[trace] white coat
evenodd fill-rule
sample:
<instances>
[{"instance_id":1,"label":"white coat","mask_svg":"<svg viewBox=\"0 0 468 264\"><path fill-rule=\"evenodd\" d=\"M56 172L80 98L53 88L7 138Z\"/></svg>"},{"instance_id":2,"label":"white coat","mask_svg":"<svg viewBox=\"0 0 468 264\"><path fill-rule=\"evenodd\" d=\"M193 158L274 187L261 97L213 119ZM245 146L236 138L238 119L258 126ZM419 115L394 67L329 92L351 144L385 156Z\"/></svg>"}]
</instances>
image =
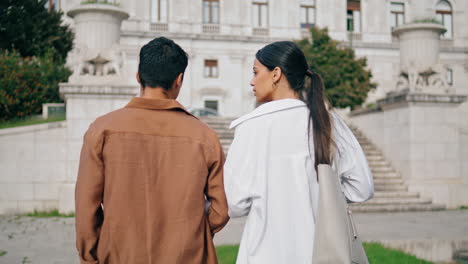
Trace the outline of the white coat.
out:
<instances>
[{"instance_id":1,"label":"white coat","mask_svg":"<svg viewBox=\"0 0 468 264\"><path fill-rule=\"evenodd\" d=\"M309 153L308 140L308 125L309 111L304 101L293 99L284 99L266 103L258 107L252 112L232 122L231 128L235 128L235 136L228 153L224 169L225 188L231 217L239 217L248 215L238 254L237 263L262 264L311 264L315 224L314 220L318 204L319 187L314 166L313 145L310 146L312 157ZM350 130L338 116L333 114L334 135L340 154L335 160L336 168L342 180L342 189L349 202L363 202L373 197L373 179L366 159L358 142Z\"/></svg>"}]
</instances>

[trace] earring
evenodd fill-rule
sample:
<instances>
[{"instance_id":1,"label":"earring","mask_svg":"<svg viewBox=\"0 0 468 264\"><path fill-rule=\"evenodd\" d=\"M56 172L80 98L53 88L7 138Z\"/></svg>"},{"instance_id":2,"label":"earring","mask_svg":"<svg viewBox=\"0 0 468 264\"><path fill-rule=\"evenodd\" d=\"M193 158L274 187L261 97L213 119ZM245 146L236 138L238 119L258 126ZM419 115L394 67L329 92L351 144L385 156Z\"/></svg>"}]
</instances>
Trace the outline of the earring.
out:
<instances>
[{"instance_id":1,"label":"earring","mask_svg":"<svg viewBox=\"0 0 468 264\"><path fill-rule=\"evenodd\" d=\"M272 85L272 89L275 90L278 88L278 83L273 82Z\"/></svg>"}]
</instances>

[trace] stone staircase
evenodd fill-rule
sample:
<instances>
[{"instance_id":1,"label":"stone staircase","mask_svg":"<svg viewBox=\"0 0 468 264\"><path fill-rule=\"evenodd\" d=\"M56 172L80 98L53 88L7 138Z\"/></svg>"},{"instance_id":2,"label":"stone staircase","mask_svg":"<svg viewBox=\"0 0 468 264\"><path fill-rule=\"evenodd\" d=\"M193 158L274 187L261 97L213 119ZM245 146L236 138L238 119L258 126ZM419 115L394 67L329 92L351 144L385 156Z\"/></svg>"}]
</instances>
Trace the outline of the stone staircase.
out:
<instances>
[{"instance_id":1,"label":"stone staircase","mask_svg":"<svg viewBox=\"0 0 468 264\"><path fill-rule=\"evenodd\" d=\"M351 205L352 210L356 212L389 212L418 211L443 210L446 206L433 204L431 199L422 197L417 193L408 191L408 188L401 176L384 157L382 153L368 140L362 132L351 126L353 132L360 143L364 151L372 171L374 178L375 193L373 198L365 203L355 204ZM229 130L229 126L233 119L229 118L212 117L210 118L201 118L204 122L217 131L220 140L226 154L234 136L234 130Z\"/></svg>"},{"instance_id":2,"label":"stone staircase","mask_svg":"<svg viewBox=\"0 0 468 264\"><path fill-rule=\"evenodd\" d=\"M362 147L367 159L373 175L375 192L373 198L364 203L350 205L353 211L364 212L390 212L413 211L423 211L440 210L445 209L445 206L433 204L431 199L422 197L417 193L408 191L408 188L401 176L385 158L380 150L378 150L375 146L361 131L352 126L349 126Z\"/></svg>"}]
</instances>

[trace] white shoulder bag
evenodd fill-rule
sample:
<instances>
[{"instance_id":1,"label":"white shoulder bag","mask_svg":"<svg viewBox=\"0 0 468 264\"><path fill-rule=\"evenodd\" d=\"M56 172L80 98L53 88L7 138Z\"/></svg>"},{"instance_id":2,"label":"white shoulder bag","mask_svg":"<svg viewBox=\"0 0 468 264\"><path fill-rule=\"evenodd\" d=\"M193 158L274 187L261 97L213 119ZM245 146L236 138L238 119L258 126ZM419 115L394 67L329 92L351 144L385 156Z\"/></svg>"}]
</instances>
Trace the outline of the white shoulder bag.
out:
<instances>
[{"instance_id":1,"label":"white shoulder bag","mask_svg":"<svg viewBox=\"0 0 468 264\"><path fill-rule=\"evenodd\" d=\"M332 169L330 165L318 164L319 193L318 210L316 220L312 264L368 264L368 260L360 239L359 238L352 218L351 211L348 207L345 197L342 191L339 177L337 173Z\"/></svg>"}]
</instances>

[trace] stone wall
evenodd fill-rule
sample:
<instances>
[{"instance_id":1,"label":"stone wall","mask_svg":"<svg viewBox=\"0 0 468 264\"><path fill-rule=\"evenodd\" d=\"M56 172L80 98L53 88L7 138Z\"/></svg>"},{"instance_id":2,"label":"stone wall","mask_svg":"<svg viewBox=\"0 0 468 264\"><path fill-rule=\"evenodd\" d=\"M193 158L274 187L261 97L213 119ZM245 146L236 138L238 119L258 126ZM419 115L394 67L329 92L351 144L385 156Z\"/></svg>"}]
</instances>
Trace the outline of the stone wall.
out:
<instances>
[{"instance_id":1,"label":"stone wall","mask_svg":"<svg viewBox=\"0 0 468 264\"><path fill-rule=\"evenodd\" d=\"M62 186L62 190L59 200L58 209L62 212L70 212L74 211L74 192L79 163L80 153L83 142L83 137L90 124L98 117L125 106L130 100L134 96L138 93L138 88L131 86L114 86L92 85L61 84L60 92L65 97L67 110L67 116L66 125L67 123L66 136L67 155L66 162L66 178L72 180L65 182Z\"/></svg>"},{"instance_id":2,"label":"stone wall","mask_svg":"<svg viewBox=\"0 0 468 264\"><path fill-rule=\"evenodd\" d=\"M0 214L32 212L34 210L49 210L58 208L62 184L68 182L74 182L74 179L67 177L67 165L66 122L52 123L5 129L0 130Z\"/></svg>"},{"instance_id":3,"label":"stone wall","mask_svg":"<svg viewBox=\"0 0 468 264\"><path fill-rule=\"evenodd\" d=\"M356 113L350 118L350 122L362 130L382 151L386 157L402 175L409 187L410 191L420 192L424 196L431 197L435 203L445 204L449 208L454 208L468 204L468 176L467 163L468 135L464 126L462 109L467 103L462 104L451 102L436 102L427 98L406 98L398 102L389 102L381 104L382 110ZM444 98L455 98L448 95Z\"/></svg>"}]
</instances>

